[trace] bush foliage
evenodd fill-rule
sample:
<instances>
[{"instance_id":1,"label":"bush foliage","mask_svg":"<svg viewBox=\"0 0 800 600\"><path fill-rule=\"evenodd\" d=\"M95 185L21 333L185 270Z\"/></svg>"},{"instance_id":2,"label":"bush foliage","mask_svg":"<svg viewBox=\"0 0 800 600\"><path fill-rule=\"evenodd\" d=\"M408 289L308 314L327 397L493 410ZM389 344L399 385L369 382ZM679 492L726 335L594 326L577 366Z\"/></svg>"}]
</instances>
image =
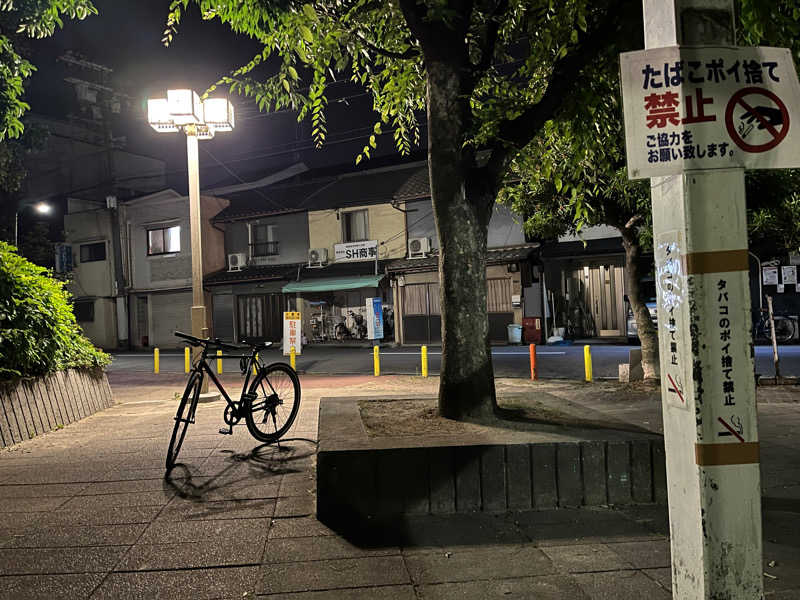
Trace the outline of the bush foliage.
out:
<instances>
[{"instance_id":1,"label":"bush foliage","mask_svg":"<svg viewBox=\"0 0 800 600\"><path fill-rule=\"evenodd\" d=\"M42 375L46 373L69 368L86 368L106 366L110 361L110 356L96 348L84 335L74 316L69 293L63 289L64 283L52 278L47 269L36 265L19 256L14 247L4 242L0 242L0 379Z\"/></svg>"}]
</instances>

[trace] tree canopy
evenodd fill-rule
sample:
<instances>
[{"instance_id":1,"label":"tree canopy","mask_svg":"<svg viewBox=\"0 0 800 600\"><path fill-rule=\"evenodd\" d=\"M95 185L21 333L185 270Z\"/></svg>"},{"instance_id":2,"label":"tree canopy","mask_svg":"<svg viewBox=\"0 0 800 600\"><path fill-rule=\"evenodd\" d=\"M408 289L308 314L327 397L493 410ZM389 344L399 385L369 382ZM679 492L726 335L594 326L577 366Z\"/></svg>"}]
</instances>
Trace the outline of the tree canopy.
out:
<instances>
[{"instance_id":1,"label":"tree canopy","mask_svg":"<svg viewBox=\"0 0 800 600\"><path fill-rule=\"evenodd\" d=\"M23 130L22 116L31 107L23 100L25 80L29 78L35 70L35 66L27 59L22 48L28 39L39 39L51 36L57 27L63 27L63 17L74 19L83 19L98 12L90 0L0 0L0 142L7 138L15 138L20 136Z\"/></svg>"}]
</instances>

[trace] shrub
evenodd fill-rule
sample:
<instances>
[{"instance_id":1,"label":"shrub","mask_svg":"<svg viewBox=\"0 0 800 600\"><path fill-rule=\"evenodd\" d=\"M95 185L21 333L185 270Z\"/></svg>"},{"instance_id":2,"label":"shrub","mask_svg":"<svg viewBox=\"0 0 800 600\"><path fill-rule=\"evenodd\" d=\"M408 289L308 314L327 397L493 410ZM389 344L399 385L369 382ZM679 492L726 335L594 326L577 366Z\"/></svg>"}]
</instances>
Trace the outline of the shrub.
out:
<instances>
[{"instance_id":1,"label":"shrub","mask_svg":"<svg viewBox=\"0 0 800 600\"><path fill-rule=\"evenodd\" d=\"M68 292L63 289L64 283L52 278L47 269L36 265L19 256L14 247L4 242L0 242L0 379L10 379L19 377L36 376L63 369L101 367L110 363L110 356L96 348L84 335L75 318Z\"/></svg>"}]
</instances>

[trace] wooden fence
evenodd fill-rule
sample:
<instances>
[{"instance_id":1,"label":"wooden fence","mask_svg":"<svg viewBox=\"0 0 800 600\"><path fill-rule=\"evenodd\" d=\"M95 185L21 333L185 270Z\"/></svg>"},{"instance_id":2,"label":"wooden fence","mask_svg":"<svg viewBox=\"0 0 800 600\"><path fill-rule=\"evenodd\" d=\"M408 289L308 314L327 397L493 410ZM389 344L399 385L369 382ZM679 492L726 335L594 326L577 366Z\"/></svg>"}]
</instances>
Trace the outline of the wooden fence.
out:
<instances>
[{"instance_id":1,"label":"wooden fence","mask_svg":"<svg viewBox=\"0 0 800 600\"><path fill-rule=\"evenodd\" d=\"M33 379L24 379L11 383L0 383L0 443L2 447L9 446L59 428L109 407L113 403L111 391L104 371L68 370Z\"/></svg>"}]
</instances>

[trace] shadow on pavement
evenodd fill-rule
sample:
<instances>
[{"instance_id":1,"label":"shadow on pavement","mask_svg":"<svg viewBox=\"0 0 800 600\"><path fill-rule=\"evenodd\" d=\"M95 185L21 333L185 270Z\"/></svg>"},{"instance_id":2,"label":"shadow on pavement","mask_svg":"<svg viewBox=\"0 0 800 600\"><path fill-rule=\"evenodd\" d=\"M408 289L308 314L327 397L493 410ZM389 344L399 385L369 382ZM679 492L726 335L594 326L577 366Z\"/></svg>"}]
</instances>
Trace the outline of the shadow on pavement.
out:
<instances>
[{"instance_id":1,"label":"shadow on pavement","mask_svg":"<svg viewBox=\"0 0 800 600\"><path fill-rule=\"evenodd\" d=\"M278 482L281 475L306 471L305 465L293 465L315 455L317 442L307 438L284 438L277 444L262 444L245 453L238 453L233 450L222 450L226 455L222 467L212 474L197 475L189 465L178 462L164 478L164 489L173 491L179 497L200 503L208 501L213 496L224 496L227 489L232 491L242 485L254 486L273 478ZM248 468L243 474L239 469L242 465ZM302 446L292 445L291 442L302 442Z\"/></svg>"}]
</instances>

